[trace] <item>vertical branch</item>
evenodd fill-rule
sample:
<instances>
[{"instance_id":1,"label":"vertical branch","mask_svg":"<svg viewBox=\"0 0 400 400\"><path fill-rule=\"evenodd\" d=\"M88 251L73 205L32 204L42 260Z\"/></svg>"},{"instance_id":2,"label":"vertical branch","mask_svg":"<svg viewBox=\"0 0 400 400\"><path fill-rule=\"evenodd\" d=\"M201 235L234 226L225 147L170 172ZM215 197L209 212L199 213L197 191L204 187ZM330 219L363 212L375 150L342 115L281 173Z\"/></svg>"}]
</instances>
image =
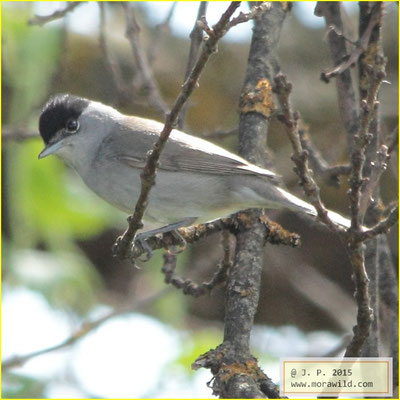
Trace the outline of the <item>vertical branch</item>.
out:
<instances>
[{"instance_id":1,"label":"vertical branch","mask_svg":"<svg viewBox=\"0 0 400 400\"><path fill-rule=\"evenodd\" d=\"M336 84L339 110L342 121L347 133L348 147L352 148L354 137L359 128L358 115L358 110L354 88L350 69L349 68L336 76ZM316 15L324 17L328 27L332 28L328 35L328 39L332 61L335 66L340 65L348 56L346 39L344 35L344 28L341 16L341 6L340 2L318 2L315 12Z\"/></svg>"},{"instance_id":2,"label":"vertical branch","mask_svg":"<svg viewBox=\"0 0 400 400\"><path fill-rule=\"evenodd\" d=\"M162 39L164 35L170 32L170 23L175 11L176 7L178 3L174 1L164 21L157 25L155 28L154 36L153 37L147 53L147 57L150 65L152 65L160 48L162 43Z\"/></svg>"},{"instance_id":3,"label":"vertical branch","mask_svg":"<svg viewBox=\"0 0 400 400\"><path fill-rule=\"evenodd\" d=\"M201 26L198 22L203 17L205 17L208 3L207 1L200 1L200 3L195 23L192 30L190 34L191 41L189 55L185 75L185 79L187 79L195 63L203 38L203 30ZM185 118L188 106L189 103L186 103L182 109L178 118L178 127L181 128L183 127L183 122Z\"/></svg>"},{"instance_id":4,"label":"vertical branch","mask_svg":"<svg viewBox=\"0 0 400 400\"><path fill-rule=\"evenodd\" d=\"M379 350L381 346L381 335L388 335L390 348L390 354L393 358L394 391L398 386L398 279L393 276L394 267L390 253L390 249L386 236L381 235L367 243L365 262L366 269L370 278L371 307L374 311L374 319L370 333L362 348L362 356L379 356ZM366 99L367 102L371 86L371 81L383 79L385 72L385 59L383 54L382 37L382 27L383 13L385 5L379 2L360 3L360 14L359 33L360 37L367 32L372 23L376 21L371 30L369 41L365 52L361 55L359 65L359 87L361 106ZM382 202L380 192L379 179L385 166L387 155L385 146L379 146L382 142L379 112L379 103L376 97L373 107L373 113L369 128L371 139L366 148L365 156L366 160L363 169L363 175L369 179L363 181L360 208L361 215L365 215L365 219L368 224L377 223L381 217Z\"/></svg>"},{"instance_id":5,"label":"vertical branch","mask_svg":"<svg viewBox=\"0 0 400 400\"><path fill-rule=\"evenodd\" d=\"M126 99L131 88L130 86L126 84L122 78L120 70L114 56L110 53L106 37L106 17L105 2L99 2L98 5L100 9L99 34L99 41L100 47L103 53L104 60L109 71L111 75L113 82L118 94L118 102L123 103Z\"/></svg>"},{"instance_id":6,"label":"vertical branch","mask_svg":"<svg viewBox=\"0 0 400 400\"><path fill-rule=\"evenodd\" d=\"M351 259L354 270L354 280L356 288L356 296L358 307L357 324L354 328L354 336L346 351L345 356L349 357L368 356L379 356L379 350L379 282L380 278L378 269L382 240L377 238L369 242L366 247L362 242L354 240L356 234L360 232L367 204L369 204L370 199L366 198L365 185L371 177L372 167L371 161L375 160L378 141L378 109L379 103L377 99L379 87L385 75L384 69L385 65L381 45L381 28L383 12L382 4L369 2L367 6L360 4L360 28L359 37L363 36L366 29L371 26L370 21L376 19L377 23L373 26L366 51L359 58L360 121L360 127L351 149L351 162L352 170L349 181L350 185L349 196L352 222L349 239ZM379 188L377 184L374 195L379 196ZM368 222L375 222L370 217Z\"/></svg>"},{"instance_id":7,"label":"vertical branch","mask_svg":"<svg viewBox=\"0 0 400 400\"><path fill-rule=\"evenodd\" d=\"M136 63L138 71L141 77L142 82L141 83L146 92L149 101L158 111L164 115L168 112L168 108L161 96L146 54L139 38L140 28L136 20L135 15L129 2L121 2L121 6L123 7L126 17L126 36L129 41Z\"/></svg>"},{"instance_id":8,"label":"vertical branch","mask_svg":"<svg viewBox=\"0 0 400 400\"><path fill-rule=\"evenodd\" d=\"M349 194L352 224L349 234L350 255L354 271L354 278L358 307L357 324L354 328L354 336L346 352L346 356L378 356L380 320L379 309L379 291L381 279L387 282L387 278L379 267L381 255L385 250L388 241L383 237L376 238L364 245L361 240L355 239L361 228L365 214L367 223L374 224L378 223L376 207L380 205L379 180L386 165L387 149L384 145L378 149L378 143L382 143L379 137L380 132L378 114L379 103L377 99L378 91L384 75L384 58L382 53L381 32L383 5L379 2L360 3L359 39L352 54L348 54L345 32L340 13L340 4L335 2L319 2L315 11L315 15L324 16L327 26L331 29L328 37L332 59L336 69L322 77L335 76L338 95L339 111L347 132L349 152L351 156L350 190ZM358 62L359 72L360 114L356 105L354 89L349 66ZM370 205L369 212L365 213Z\"/></svg>"},{"instance_id":9,"label":"vertical branch","mask_svg":"<svg viewBox=\"0 0 400 400\"><path fill-rule=\"evenodd\" d=\"M272 87L271 82L278 70L275 53L278 43L281 29L286 13L281 3L273 3L270 9L254 22L253 33L244 85L240 100L239 145L239 154L251 162L262 165L265 157L269 118L275 108L272 95ZM253 322L254 315L257 309L262 266L263 262L263 242L265 233L261 224L255 224L254 226L238 234L235 259L228 282L226 306L225 329L224 341L232 342L237 350L244 354L249 352L248 342ZM242 323L237 323L238 317Z\"/></svg>"},{"instance_id":10,"label":"vertical branch","mask_svg":"<svg viewBox=\"0 0 400 400\"><path fill-rule=\"evenodd\" d=\"M193 364L194 368L209 367L214 375L213 388L214 393L222 398L242 398L279 397L279 390L260 369L255 358L250 354L249 341L258 304L264 250L265 228L260 222L250 223L246 218L241 221L237 239L235 258L228 277L226 295L224 341L218 348L203 355ZM270 117L274 108L271 81L278 70L275 55L275 50L278 44L281 28L288 8L283 2L265 3L265 11L255 19L253 33L244 85L240 99L239 153L253 163L261 164L265 156L266 140ZM256 210L251 211L255 213L260 213Z\"/></svg>"}]
</instances>

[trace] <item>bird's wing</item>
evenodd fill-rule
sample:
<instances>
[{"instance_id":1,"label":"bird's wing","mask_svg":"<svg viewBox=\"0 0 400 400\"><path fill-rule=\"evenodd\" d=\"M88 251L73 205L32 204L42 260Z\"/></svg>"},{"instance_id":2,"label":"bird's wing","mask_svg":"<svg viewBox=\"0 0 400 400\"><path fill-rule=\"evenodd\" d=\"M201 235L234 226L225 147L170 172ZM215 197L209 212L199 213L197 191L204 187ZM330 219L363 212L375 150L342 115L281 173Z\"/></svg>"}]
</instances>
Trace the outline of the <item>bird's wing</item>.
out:
<instances>
[{"instance_id":1,"label":"bird's wing","mask_svg":"<svg viewBox=\"0 0 400 400\"><path fill-rule=\"evenodd\" d=\"M256 166L210 142L184 133L177 130L173 130L161 154L158 168L169 171L184 171L208 174L237 175L260 175L271 178L277 177L273 172ZM126 117L123 124L104 140L100 151L108 158L116 159L134 168L144 168L148 151L152 149L163 127L160 123L135 117Z\"/></svg>"}]
</instances>

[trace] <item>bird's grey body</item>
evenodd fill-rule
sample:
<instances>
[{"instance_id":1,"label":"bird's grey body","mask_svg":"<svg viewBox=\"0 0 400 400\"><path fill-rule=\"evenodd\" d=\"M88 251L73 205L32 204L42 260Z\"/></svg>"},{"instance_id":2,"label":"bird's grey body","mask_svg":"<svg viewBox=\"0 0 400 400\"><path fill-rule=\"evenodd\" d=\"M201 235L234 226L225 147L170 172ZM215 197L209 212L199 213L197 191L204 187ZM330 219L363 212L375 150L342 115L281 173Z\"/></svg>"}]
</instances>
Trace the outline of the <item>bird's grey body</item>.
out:
<instances>
[{"instance_id":1,"label":"bird's grey body","mask_svg":"<svg viewBox=\"0 0 400 400\"><path fill-rule=\"evenodd\" d=\"M153 229L182 221L200 223L227 216L237 211L252 207L263 208L287 208L315 215L314 207L278 187L274 173L251 164L239 157L207 141L186 134L177 130L173 130L161 155L155 185L151 190L149 202L145 215L145 229ZM54 121L52 109L65 107L65 100L56 98L42 113L41 132L47 146L41 155L57 154L76 170L90 189L112 205L128 213L132 213L139 195L141 185L140 174L146 162L147 152L151 150L163 127L161 123L136 117L125 116L114 109L97 102L87 101L78 117L79 129L75 134L63 134L61 128L52 134L51 127ZM330 216L339 224L348 226L349 221L332 211ZM70 96L67 100L73 102L74 97Z\"/></svg>"}]
</instances>

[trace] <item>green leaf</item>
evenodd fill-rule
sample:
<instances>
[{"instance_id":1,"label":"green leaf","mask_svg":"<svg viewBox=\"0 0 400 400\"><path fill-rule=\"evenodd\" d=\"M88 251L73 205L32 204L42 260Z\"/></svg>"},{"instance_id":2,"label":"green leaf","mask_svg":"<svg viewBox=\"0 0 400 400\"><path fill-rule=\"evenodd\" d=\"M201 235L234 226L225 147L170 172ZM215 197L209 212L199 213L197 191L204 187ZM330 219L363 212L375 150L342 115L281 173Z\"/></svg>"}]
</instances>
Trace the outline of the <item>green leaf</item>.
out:
<instances>
[{"instance_id":1,"label":"green leaf","mask_svg":"<svg viewBox=\"0 0 400 400\"><path fill-rule=\"evenodd\" d=\"M17 6L2 6L2 38L4 43L3 50L4 71L7 78L7 83L12 89L12 96L7 99L7 108L8 123L16 123L24 121L30 114L32 109L39 106L48 92L49 85L61 53L61 28L55 28L30 26L26 23L31 15L31 6L27 4Z\"/></svg>"},{"instance_id":2,"label":"green leaf","mask_svg":"<svg viewBox=\"0 0 400 400\"><path fill-rule=\"evenodd\" d=\"M191 367L194 360L201 355L218 346L222 341L222 333L218 330L214 328L203 329L203 330L190 333L190 337L185 339L182 344L182 351L180 357L175 360L174 364L185 368L185 369L189 374L193 374L194 372Z\"/></svg>"},{"instance_id":3,"label":"green leaf","mask_svg":"<svg viewBox=\"0 0 400 400\"><path fill-rule=\"evenodd\" d=\"M6 192L12 220L10 225L13 230L13 238L24 247L33 247L43 241L52 247L61 248L60 243L73 239L84 239L97 234L116 219L116 213L113 208L100 199L90 191L73 171L65 168L62 162L53 157L39 161L37 157L43 146L38 139L19 144L8 143L6 162L7 180Z\"/></svg>"}]
</instances>

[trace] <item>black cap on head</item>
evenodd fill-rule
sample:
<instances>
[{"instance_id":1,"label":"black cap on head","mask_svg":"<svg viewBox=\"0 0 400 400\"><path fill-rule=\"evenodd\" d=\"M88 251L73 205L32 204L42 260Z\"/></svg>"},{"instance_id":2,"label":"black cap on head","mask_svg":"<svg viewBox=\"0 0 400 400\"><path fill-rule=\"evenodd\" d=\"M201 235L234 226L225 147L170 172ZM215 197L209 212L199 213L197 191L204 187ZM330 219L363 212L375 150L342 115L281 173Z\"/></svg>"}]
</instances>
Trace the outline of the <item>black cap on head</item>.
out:
<instances>
[{"instance_id":1,"label":"black cap on head","mask_svg":"<svg viewBox=\"0 0 400 400\"><path fill-rule=\"evenodd\" d=\"M89 105L89 100L79 97L67 94L57 94L49 99L49 100L43 109L39 121L39 131L45 144L47 145L52 137L61 129L65 127L67 122L71 119L78 119L82 112Z\"/></svg>"}]
</instances>

